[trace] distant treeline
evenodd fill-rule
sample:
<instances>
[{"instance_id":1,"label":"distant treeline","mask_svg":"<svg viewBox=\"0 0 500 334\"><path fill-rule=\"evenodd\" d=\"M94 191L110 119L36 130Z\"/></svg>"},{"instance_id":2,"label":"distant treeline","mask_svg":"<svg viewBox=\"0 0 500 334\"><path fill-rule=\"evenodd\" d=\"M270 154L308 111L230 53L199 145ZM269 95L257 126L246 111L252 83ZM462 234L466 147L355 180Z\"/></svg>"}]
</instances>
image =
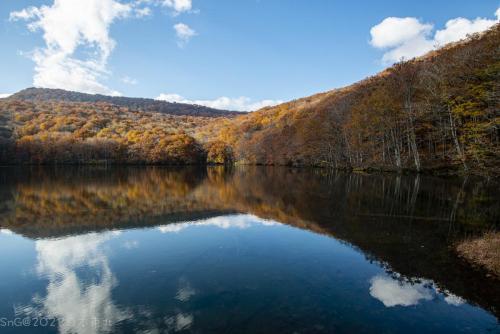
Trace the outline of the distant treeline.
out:
<instances>
[{"instance_id":1,"label":"distant treeline","mask_svg":"<svg viewBox=\"0 0 500 334\"><path fill-rule=\"evenodd\" d=\"M97 94L88 94L57 89L27 88L11 96L9 99L36 102L45 102L49 101L68 102L88 102L93 103L102 102L122 107L126 107L131 110L138 110L165 113L165 114L191 116L215 117L226 116L228 117L242 114L239 112L221 110L198 105L179 103L175 103L145 98L134 98L118 96L108 96Z\"/></svg>"},{"instance_id":2,"label":"distant treeline","mask_svg":"<svg viewBox=\"0 0 500 334\"><path fill-rule=\"evenodd\" d=\"M420 171L441 169L451 171L498 174L500 170L500 24L484 33L470 36L467 40L444 47L421 58L401 62L379 74L351 86L243 115L219 112L205 114L206 110L172 114L165 113L154 104L140 105L151 100L120 98L102 99L96 96L60 91L30 89L0 101L0 159L2 163L30 163L34 164L57 163L121 163L178 164L232 163L303 166L320 166L347 169L411 170Z\"/></svg>"}]
</instances>

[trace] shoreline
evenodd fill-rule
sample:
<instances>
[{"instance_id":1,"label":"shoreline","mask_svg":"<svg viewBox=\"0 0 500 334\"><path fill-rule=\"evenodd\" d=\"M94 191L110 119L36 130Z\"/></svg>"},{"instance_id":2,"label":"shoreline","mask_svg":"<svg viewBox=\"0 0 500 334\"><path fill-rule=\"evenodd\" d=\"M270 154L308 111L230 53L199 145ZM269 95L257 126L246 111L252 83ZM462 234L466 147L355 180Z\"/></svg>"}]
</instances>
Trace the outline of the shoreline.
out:
<instances>
[{"instance_id":1,"label":"shoreline","mask_svg":"<svg viewBox=\"0 0 500 334\"><path fill-rule=\"evenodd\" d=\"M387 174L410 175L435 176L442 177L461 177L476 176L490 178L500 178L500 174L469 170L468 172L455 168L445 168L441 167L431 168L425 168L419 171L411 168L394 169L377 167L355 168L344 168L321 165L298 165L264 164L234 163L230 164L204 163L194 163L190 164L184 163L157 163L105 162L98 161L94 162L68 163L17 163L8 164L0 162L0 167L224 167L231 168L243 166L248 167L275 167L302 170L312 169L323 170L332 170L342 172L364 174Z\"/></svg>"}]
</instances>

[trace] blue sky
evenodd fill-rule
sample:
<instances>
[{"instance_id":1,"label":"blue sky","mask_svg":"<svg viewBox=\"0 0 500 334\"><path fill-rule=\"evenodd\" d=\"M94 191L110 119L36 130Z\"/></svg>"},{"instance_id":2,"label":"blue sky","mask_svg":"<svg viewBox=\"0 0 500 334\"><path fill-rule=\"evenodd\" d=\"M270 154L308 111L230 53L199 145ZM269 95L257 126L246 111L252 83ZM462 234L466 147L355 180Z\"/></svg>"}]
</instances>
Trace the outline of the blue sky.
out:
<instances>
[{"instance_id":1,"label":"blue sky","mask_svg":"<svg viewBox=\"0 0 500 334\"><path fill-rule=\"evenodd\" d=\"M157 98L237 109L256 109L261 106L289 100L347 85L379 71L401 57L407 58L421 54L436 46L461 38L467 33L485 29L497 21L495 14L500 4L499 0L382 1L296 0L15 0L0 0L0 44L2 48L0 55L0 93L11 93L33 85L54 88L62 88L88 92Z\"/></svg>"}]
</instances>

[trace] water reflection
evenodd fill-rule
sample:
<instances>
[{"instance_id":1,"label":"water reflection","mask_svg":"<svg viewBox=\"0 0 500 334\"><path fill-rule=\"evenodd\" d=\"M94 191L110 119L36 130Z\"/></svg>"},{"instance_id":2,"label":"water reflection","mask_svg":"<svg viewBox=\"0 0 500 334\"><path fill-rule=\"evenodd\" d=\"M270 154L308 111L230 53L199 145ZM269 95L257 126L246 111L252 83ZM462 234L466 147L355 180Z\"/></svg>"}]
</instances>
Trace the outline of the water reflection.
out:
<instances>
[{"instance_id":1,"label":"water reflection","mask_svg":"<svg viewBox=\"0 0 500 334\"><path fill-rule=\"evenodd\" d=\"M406 278L396 273L392 273L392 275L385 274L377 275L370 280L370 295L374 298L382 302L385 307L393 307L398 306L405 307L418 305L427 301L431 301L437 298L441 298L445 302L450 305L458 307L463 305L467 302L462 298L457 296L446 290L442 291L433 281L419 278Z\"/></svg>"},{"instance_id":2,"label":"water reflection","mask_svg":"<svg viewBox=\"0 0 500 334\"><path fill-rule=\"evenodd\" d=\"M155 324L155 316L146 308L134 310L134 307L118 307L112 297L113 289L117 287L119 283L114 273L110 269L108 256L105 251L105 244L112 239L118 237L121 233L116 231L102 234L91 234L51 240L36 240L37 261L36 272L41 279L47 279L48 283L45 294L36 294L29 305L16 305L15 310L16 316L30 317L34 319L49 319L49 323L57 325L58 333L75 333L79 334L110 333L114 332L119 324L125 321L138 322L134 319L146 319L134 325L138 328L143 328L144 332L153 333L162 328L168 328L166 332L188 330L194 319L193 314L178 312L177 314L164 316L159 326ZM175 298L182 302L186 302L196 293L187 280L181 280L177 294Z\"/></svg>"},{"instance_id":3,"label":"water reflection","mask_svg":"<svg viewBox=\"0 0 500 334\"><path fill-rule=\"evenodd\" d=\"M135 249L139 247L139 241L135 240L128 240L123 243L123 248L128 249L126 250L131 250Z\"/></svg>"},{"instance_id":4,"label":"water reflection","mask_svg":"<svg viewBox=\"0 0 500 334\"><path fill-rule=\"evenodd\" d=\"M137 330L158 330L181 331L195 328L201 311L193 312L193 305L214 305L200 282L185 274L170 277L173 285L163 309L152 308L145 303L125 306L113 299L113 292L120 288L122 276L112 272L107 252L109 243L117 242L122 253L130 257L148 250L150 240L131 235L127 238L111 230L150 229L173 243L192 230L217 228L222 232L242 232L257 227L280 227L278 223L340 240L358 251L377 268L384 268L363 280L362 293L381 306L391 309L408 309L439 301L459 309L467 304L478 305L499 316L500 287L495 280L458 259L450 247L456 240L492 229L498 229L499 205L496 192L498 184L491 180L470 178L464 179L383 175L361 175L260 168L224 170L220 169L91 169L61 169L4 170L0 172L5 183L0 187L0 233L5 236L15 233L35 240L38 276L48 281L46 293L34 296L28 305L17 307L20 312L57 318L62 333L112 332L117 326L132 322ZM314 253L305 262L325 261L323 253ZM215 300L232 299L217 287ZM326 279L337 276L337 270L319 277ZM287 250L293 251L302 243L300 239ZM244 237L231 234L231 238L240 242ZM306 286L312 278L301 278ZM147 253L144 258L155 258L154 254ZM256 250L264 246L256 241ZM94 325L80 328L81 323ZM194 246L190 243L183 246L187 249ZM236 275L227 269L226 275ZM254 287L250 280L245 286Z\"/></svg>"},{"instance_id":5,"label":"water reflection","mask_svg":"<svg viewBox=\"0 0 500 334\"><path fill-rule=\"evenodd\" d=\"M136 232L132 231L93 233L56 239L37 240L34 244L37 255L36 275L47 282L47 286L31 298L31 303L16 306L16 314L30 317L56 319L58 333L108 333L126 331L141 333L169 333L187 331L205 331L217 333L242 327L259 332L254 325L247 328L248 318L258 313L264 324L274 318L301 319L297 326L308 332L328 332L332 327L349 328L341 320L354 306L360 319L369 319L371 311L381 315L378 305L371 306L364 296L370 296L388 309L418 307L432 302L434 308L417 311L416 317L426 315L445 328L447 319L455 319L448 309L443 313L443 305L450 305L454 308L469 307L463 299L439 288L435 282L425 279L409 279L398 273L387 273L380 263L370 263L363 259L362 253L342 244L330 248L327 238L248 215L231 215L177 223L182 229L174 229L175 233L163 233L157 226ZM264 231L268 229L291 240L285 244L287 250L298 241L293 238L300 236L302 250L292 255L293 265L283 265L275 260L290 256L282 247L274 248L272 241L280 243ZM471 313L469 321L473 324L486 315ZM135 246L125 253L116 251L131 243ZM242 268L248 268L247 278L237 278ZM202 244L201 248L185 246L194 240ZM373 272L368 287L363 283L364 277ZM231 246L242 248L242 253L229 251ZM234 240L243 237L248 241L234 245ZM337 261L333 256L338 256L341 262L332 266L328 261ZM319 250L326 253L325 261L317 261L321 256ZM283 308L294 307L294 313L283 312ZM269 258L274 270L265 264L265 258ZM131 284L130 277L142 283L138 285ZM219 238L217 231L225 233L225 237ZM221 251L205 251L215 247ZM265 290L272 285L273 292ZM248 307L257 309L248 313ZM356 269L361 263L364 270ZM279 285L271 284L276 278ZM262 250L255 248L255 241ZM331 307L334 313L328 314Z\"/></svg>"},{"instance_id":6,"label":"water reflection","mask_svg":"<svg viewBox=\"0 0 500 334\"><path fill-rule=\"evenodd\" d=\"M35 318L56 319L60 333L110 333L116 324L131 317L130 313L117 307L111 298L112 290L118 283L109 266L108 259L103 250L103 244L110 239L118 235L115 233L97 234L93 233L87 235L71 237L53 240L36 240L36 248L38 261L37 268L38 275L49 280L45 297L35 296L32 305L18 307L17 313L22 312Z\"/></svg>"},{"instance_id":7,"label":"water reflection","mask_svg":"<svg viewBox=\"0 0 500 334\"><path fill-rule=\"evenodd\" d=\"M240 214L238 215L231 215L215 217L196 221L185 222L179 223L174 223L167 225L160 226L157 228L160 232L165 233L176 233L188 228L192 227L201 226L210 226L217 227L222 229L235 228L242 229L246 229L256 224L264 226L272 226L276 224L276 222L264 219L261 219L253 215L244 215Z\"/></svg>"},{"instance_id":8,"label":"water reflection","mask_svg":"<svg viewBox=\"0 0 500 334\"><path fill-rule=\"evenodd\" d=\"M187 280L183 279L180 284L179 289L175 297L178 300L182 302L187 302L192 297L196 294L196 290L194 290L191 286L191 285Z\"/></svg>"},{"instance_id":9,"label":"water reflection","mask_svg":"<svg viewBox=\"0 0 500 334\"><path fill-rule=\"evenodd\" d=\"M444 299L446 303L450 305L457 306L457 307L465 304L465 300L462 298L453 294L449 293Z\"/></svg>"},{"instance_id":10,"label":"water reflection","mask_svg":"<svg viewBox=\"0 0 500 334\"><path fill-rule=\"evenodd\" d=\"M421 283L413 284L409 282L402 282L387 276L376 276L371 280L370 293L371 296L381 301L386 307L403 306L411 306L419 304L419 302L433 299L433 295L429 283Z\"/></svg>"},{"instance_id":11,"label":"water reflection","mask_svg":"<svg viewBox=\"0 0 500 334\"><path fill-rule=\"evenodd\" d=\"M7 229L0 229L0 234L11 235L13 234L13 232Z\"/></svg>"},{"instance_id":12,"label":"water reflection","mask_svg":"<svg viewBox=\"0 0 500 334\"><path fill-rule=\"evenodd\" d=\"M182 331L190 328L195 318L191 313L178 312L173 315L164 316L159 325L151 324L156 316L146 308L139 310L117 306L112 297L112 291L120 283L110 268L108 256L106 252L106 243L120 236L122 232L113 230L112 232L96 233L52 239L44 239L35 241L37 256L36 272L39 278L48 280L45 296L36 294L29 305L16 305L15 315L29 316L33 318L53 319L57 321L59 333L111 333L119 323L140 318L147 318L141 323L134 324L139 328L146 328L149 333L164 327L171 331ZM177 223L156 227L160 233L178 233L189 228L206 227L225 229L247 229L253 226L273 226L278 223L249 215L233 215ZM186 278L180 278L175 300L186 304L197 292ZM126 240L120 243L127 250L138 249L140 242L136 240ZM3 229L2 234L13 235L11 231Z\"/></svg>"}]
</instances>

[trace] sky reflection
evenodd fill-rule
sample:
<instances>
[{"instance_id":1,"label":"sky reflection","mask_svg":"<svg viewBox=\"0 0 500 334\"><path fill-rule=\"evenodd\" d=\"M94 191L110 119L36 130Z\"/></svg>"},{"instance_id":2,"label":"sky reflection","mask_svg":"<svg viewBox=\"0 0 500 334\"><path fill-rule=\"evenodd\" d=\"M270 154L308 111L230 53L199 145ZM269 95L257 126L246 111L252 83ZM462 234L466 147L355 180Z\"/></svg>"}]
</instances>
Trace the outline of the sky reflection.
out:
<instances>
[{"instance_id":1,"label":"sky reflection","mask_svg":"<svg viewBox=\"0 0 500 334\"><path fill-rule=\"evenodd\" d=\"M262 219L253 215L245 214L234 215L220 216L201 220L170 224L157 227L158 230L163 233L176 233L181 231L190 227L203 226L211 226L223 229L237 228L240 229L246 229L252 226L260 225L263 226L273 226L279 223L270 220Z\"/></svg>"},{"instance_id":2,"label":"sky reflection","mask_svg":"<svg viewBox=\"0 0 500 334\"><path fill-rule=\"evenodd\" d=\"M439 288L433 280L409 278L397 273L387 274L387 267L367 260L365 253L333 238L245 214L234 214L149 228L105 232L30 241L35 253L30 272L38 285L36 289L28 289L27 297L14 304L16 316L55 319L58 333L92 334L125 331L140 333L206 332L207 328L216 333L247 327L252 332L259 328L254 319L272 327L275 332L283 328L296 330L289 323L299 324L304 332L313 332L320 328L349 328L355 322L359 330L376 327L381 329L410 328L414 319L429 318L430 322L417 324L419 330L460 328L466 325L495 328L494 319L483 311L470 305L462 298ZM410 317L390 318L400 312L412 312ZM384 320L379 323L368 323L375 316ZM14 239L3 232L4 239Z\"/></svg>"},{"instance_id":3,"label":"sky reflection","mask_svg":"<svg viewBox=\"0 0 500 334\"><path fill-rule=\"evenodd\" d=\"M371 285L369 291L371 296L383 303L385 307L389 307L402 306L402 307L415 306L423 302L432 300L440 295L447 304L455 306L461 306L466 302L461 297L454 295L446 291L441 291L431 280L420 279L411 281L404 278L399 275L391 276L385 274L381 274L374 277L369 281Z\"/></svg>"},{"instance_id":4,"label":"sky reflection","mask_svg":"<svg viewBox=\"0 0 500 334\"><path fill-rule=\"evenodd\" d=\"M97 234L93 233L88 235L76 236L52 240L36 240L36 249L38 256L37 272L40 277L48 279L48 284L45 297L33 296L33 305L22 307L29 315L57 320L60 333L80 333L84 334L112 332L115 324L132 316L129 312L116 306L112 299L112 290L118 283L109 266L108 259L103 249L103 244L119 234L111 233Z\"/></svg>"}]
</instances>

